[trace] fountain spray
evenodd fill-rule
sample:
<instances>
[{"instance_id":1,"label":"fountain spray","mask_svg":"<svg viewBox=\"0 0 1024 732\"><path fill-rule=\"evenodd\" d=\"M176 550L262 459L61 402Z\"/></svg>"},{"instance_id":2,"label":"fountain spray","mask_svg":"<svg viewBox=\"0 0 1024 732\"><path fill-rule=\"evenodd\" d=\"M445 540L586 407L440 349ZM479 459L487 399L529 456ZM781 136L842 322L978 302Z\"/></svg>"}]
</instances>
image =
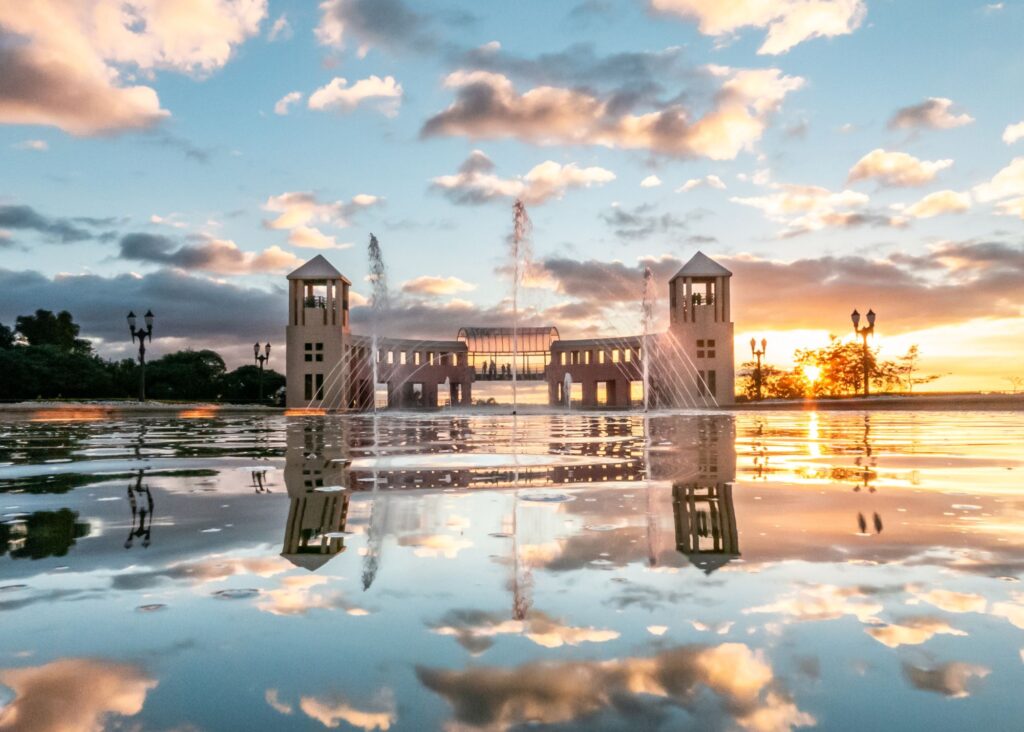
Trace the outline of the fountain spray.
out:
<instances>
[{"instance_id":1,"label":"fountain spray","mask_svg":"<svg viewBox=\"0 0 1024 732\"><path fill-rule=\"evenodd\" d=\"M513 317L512 344L513 357L512 370L513 414L517 413L518 341L518 291L521 280L530 261L529 242L531 223L524 202L518 198L513 205L513 235L510 245L510 251L513 267L512 298Z\"/></svg>"},{"instance_id":2,"label":"fountain spray","mask_svg":"<svg viewBox=\"0 0 1024 732\"><path fill-rule=\"evenodd\" d=\"M644 412L648 411L650 402L649 397L650 386L649 367L651 356L649 345L649 339L653 307L653 272L650 266L645 266L642 306L642 361Z\"/></svg>"}]
</instances>

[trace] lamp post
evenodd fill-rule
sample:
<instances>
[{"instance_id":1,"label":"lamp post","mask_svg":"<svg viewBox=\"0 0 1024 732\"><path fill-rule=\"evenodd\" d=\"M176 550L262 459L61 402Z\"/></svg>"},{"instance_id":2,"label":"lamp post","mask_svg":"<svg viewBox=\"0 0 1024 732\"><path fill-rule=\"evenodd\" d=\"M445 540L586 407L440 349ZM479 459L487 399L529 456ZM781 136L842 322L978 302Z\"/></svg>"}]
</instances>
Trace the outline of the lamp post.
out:
<instances>
[{"instance_id":1,"label":"lamp post","mask_svg":"<svg viewBox=\"0 0 1024 732\"><path fill-rule=\"evenodd\" d=\"M757 349L757 343L755 338L751 338L750 344L753 356L757 358L756 379L757 399L759 402L762 398L762 386L763 382L762 371L762 358L765 354L766 350L766 339L762 338L760 344L760 349Z\"/></svg>"},{"instance_id":2,"label":"lamp post","mask_svg":"<svg viewBox=\"0 0 1024 732\"><path fill-rule=\"evenodd\" d=\"M270 343L265 344L265 353L260 354L260 343L258 342L253 345L255 360L259 368L259 402L263 403L263 382L264 364L270 358L271 347Z\"/></svg>"},{"instance_id":3,"label":"lamp post","mask_svg":"<svg viewBox=\"0 0 1024 732\"><path fill-rule=\"evenodd\" d=\"M145 328L136 328L137 319L134 312L129 312L127 319L131 334L133 343L138 339L139 345L139 353L138 357L140 366L139 401L144 403L145 399L145 342L148 338L151 343L152 341L154 314L148 309L144 316Z\"/></svg>"},{"instance_id":4,"label":"lamp post","mask_svg":"<svg viewBox=\"0 0 1024 732\"><path fill-rule=\"evenodd\" d=\"M864 326L863 328L859 327L861 317L859 312L855 309L851 314L851 318L854 328L854 332L862 338L863 347L862 354L863 380L863 397L869 396L869 374L868 351L867 339L869 335L873 334L876 317L876 314L870 308L866 315L868 325Z\"/></svg>"}]
</instances>

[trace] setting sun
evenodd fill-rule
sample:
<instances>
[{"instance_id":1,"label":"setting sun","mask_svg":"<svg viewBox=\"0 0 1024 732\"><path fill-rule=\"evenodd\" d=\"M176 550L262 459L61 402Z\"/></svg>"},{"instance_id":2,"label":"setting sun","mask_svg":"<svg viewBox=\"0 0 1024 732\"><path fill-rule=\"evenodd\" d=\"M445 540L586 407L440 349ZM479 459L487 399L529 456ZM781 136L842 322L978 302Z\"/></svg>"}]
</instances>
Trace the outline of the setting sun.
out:
<instances>
[{"instance_id":1,"label":"setting sun","mask_svg":"<svg viewBox=\"0 0 1024 732\"><path fill-rule=\"evenodd\" d=\"M813 365L807 365L802 367L802 373L805 379L811 384L817 382L821 375L821 368Z\"/></svg>"}]
</instances>

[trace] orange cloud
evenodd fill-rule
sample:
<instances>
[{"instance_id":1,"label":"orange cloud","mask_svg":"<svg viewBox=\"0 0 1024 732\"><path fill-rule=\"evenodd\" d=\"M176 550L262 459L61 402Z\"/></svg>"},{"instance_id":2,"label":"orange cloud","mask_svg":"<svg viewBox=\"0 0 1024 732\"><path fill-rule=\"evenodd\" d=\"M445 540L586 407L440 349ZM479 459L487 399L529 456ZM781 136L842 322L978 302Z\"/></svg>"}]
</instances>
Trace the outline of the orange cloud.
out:
<instances>
[{"instance_id":1,"label":"orange cloud","mask_svg":"<svg viewBox=\"0 0 1024 732\"><path fill-rule=\"evenodd\" d=\"M938 172L953 165L953 160L923 161L903 152L892 152L879 148L863 156L849 171L848 180L852 182L861 180L876 179L880 184L888 186L919 186L933 180Z\"/></svg>"},{"instance_id":2,"label":"orange cloud","mask_svg":"<svg viewBox=\"0 0 1024 732\"><path fill-rule=\"evenodd\" d=\"M126 3L119 0L87 0L79 4L54 0L36 0L4 4L0 10L0 27L25 42L7 45L0 52L0 65L5 69L0 88L0 122L15 124L41 124L54 126L76 135L93 135L152 126L168 115L161 107L155 90L147 86L123 84L133 68L144 72L165 69L194 74L206 74L226 65L236 47L256 33L266 13L266 0L193 0L187 3Z\"/></svg>"},{"instance_id":3,"label":"orange cloud","mask_svg":"<svg viewBox=\"0 0 1024 732\"><path fill-rule=\"evenodd\" d=\"M784 76L779 69L723 70L724 78L712 109L696 120L687 109L677 104L640 115L616 110L612 100L588 91L543 85L520 93L506 75L486 71L458 70L446 77L445 86L456 91L456 99L448 108L426 121L421 131L422 136L444 135L477 138L513 138L539 145L591 145L627 149L641 149L667 155L685 157L706 157L717 160L734 159L742 150L751 150L766 129L768 120L789 93L803 87L803 78Z\"/></svg>"}]
</instances>

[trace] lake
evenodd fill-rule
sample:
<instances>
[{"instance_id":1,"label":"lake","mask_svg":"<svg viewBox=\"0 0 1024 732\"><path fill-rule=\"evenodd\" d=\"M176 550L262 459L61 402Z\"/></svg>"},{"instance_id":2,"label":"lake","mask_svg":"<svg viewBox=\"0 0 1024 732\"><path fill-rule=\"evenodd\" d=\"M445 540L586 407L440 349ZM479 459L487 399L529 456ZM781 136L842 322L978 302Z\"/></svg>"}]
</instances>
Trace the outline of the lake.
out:
<instances>
[{"instance_id":1,"label":"lake","mask_svg":"<svg viewBox=\"0 0 1024 732\"><path fill-rule=\"evenodd\" d=\"M201 411L177 417L7 419L0 431L0 729L39 730L319 730L692 729L709 730L1020 729L1024 707L1024 412L884 412L600 413L508 415L234 416Z\"/></svg>"}]
</instances>

